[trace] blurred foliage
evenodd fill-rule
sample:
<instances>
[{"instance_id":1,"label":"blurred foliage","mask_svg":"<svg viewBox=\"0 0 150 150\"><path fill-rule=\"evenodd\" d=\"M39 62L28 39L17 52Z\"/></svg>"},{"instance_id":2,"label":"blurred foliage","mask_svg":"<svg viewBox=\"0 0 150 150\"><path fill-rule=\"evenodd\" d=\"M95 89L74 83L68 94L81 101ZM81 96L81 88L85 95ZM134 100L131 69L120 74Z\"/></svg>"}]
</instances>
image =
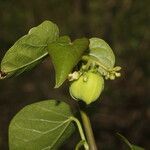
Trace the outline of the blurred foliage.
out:
<instances>
[{"instance_id":1,"label":"blurred foliage","mask_svg":"<svg viewBox=\"0 0 150 150\"><path fill-rule=\"evenodd\" d=\"M150 9L149 0L107 0L83 0L32 0L28 1L24 0L0 0L0 58L2 58L9 47L20 37L27 33L30 28L39 24L43 21L47 19L57 23L61 31L61 35L67 34L71 36L72 39L85 36L90 37L96 36L105 40L111 45L116 57L117 64L122 66L122 77L112 82L107 80L106 86L101 98L103 101L90 106L92 111L95 110L91 118L98 147L104 150L123 149L121 142L115 137L115 133L119 132L126 136L133 143L145 147L146 149L150 149L149 139L150 131L149 122L148 118L150 118L150 91L150 53L149 49L150 37L150 32L149 28L150 24ZM12 117L24 106L39 100L53 97L56 98L64 97L62 98L71 99L67 93L68 89L64 87L67 83L61 88L57 90L53 90L54 84L54 73L53 68L49 60L47 60L32 72L28 73L23 76L13 79L2 81L0 83L0 139L3 139L0 143L0 149L6 150L8 149L7 136L8 125ZM72 145L76 143L78 135L74 135L70 141L70 144L67 144L63 147L67 149L72 149ZM65 94L68 96L63 96Z\"/></svg>"}]
</instances>

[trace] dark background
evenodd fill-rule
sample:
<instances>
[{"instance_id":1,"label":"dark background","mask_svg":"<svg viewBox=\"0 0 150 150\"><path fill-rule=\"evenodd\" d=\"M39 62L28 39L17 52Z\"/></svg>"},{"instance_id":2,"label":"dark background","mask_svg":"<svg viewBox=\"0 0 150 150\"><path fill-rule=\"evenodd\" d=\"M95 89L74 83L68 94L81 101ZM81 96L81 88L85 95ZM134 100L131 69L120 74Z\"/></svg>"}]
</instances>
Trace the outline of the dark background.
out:
<instances>
[{"instance_id":1,"label":"dark background","mask_svg":"<svg viewBox=\"0 0 150 150\"><path fill-rule=\"evenodd\" d=\"M103 39L110 44L116 56L116 65L122 66L122 77L117 79L114 81L105 81L105 89L101 97L102 101L98 103L92 105L90 109L95 111L91 115L91 119L97 143L99 149L106 150L119 150L123 149L122 142L116 137L115 133L119 132L128 138L131 142L141 146L147 149L150 149L150 79L150 50L148 49L150 41L150 5L149 0L76 0L18 0L0 0L0 58L2 58L11 45L19 38L28 32L31 27L36 26L45 20L50 20L56 23L60 29L61 35L70 35L72 39L85 36L87 37L91 37L95 36ZM59 89L54 90L54 71L51 63L48 59L32 71L16 78L0 81L0 150L8 150L8 132L8 125L13 116L23 107L28 104L49 98L64 99L71 99L67 92L68 89L64 86ZM74 135L66 144L63 149L73 149L74 146L79 139L78 135Z\"/></svg>"}]
</instances>

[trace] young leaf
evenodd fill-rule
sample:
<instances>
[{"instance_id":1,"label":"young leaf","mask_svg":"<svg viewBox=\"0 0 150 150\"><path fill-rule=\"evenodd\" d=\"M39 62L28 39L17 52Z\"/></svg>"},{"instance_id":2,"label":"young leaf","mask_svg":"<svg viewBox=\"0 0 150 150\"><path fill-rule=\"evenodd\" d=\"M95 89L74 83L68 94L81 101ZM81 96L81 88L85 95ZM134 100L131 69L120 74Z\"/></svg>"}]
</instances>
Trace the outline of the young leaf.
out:
<instances>
[{"instance_id":1,"label":"young leaf","mask_svg":"<svg viewBox=\"0 0 150 150\"><path fill-rule=\"evenodd\" d=\"M58 103L58 101L52 100L46 100L48 101L44 101L32 104L25 107L13 118L9 127L9 146L10 150L57 150L61 145L73 132L75 128L71 118L72 117L72 113L69 106L66 103L62 102Z\"/></svg>"},{"instance_id":2,"label":"young leaf","mask_svg":"<svg viewBox=\"0 0 150 150\"><path fill-rule=\"evenodd\" d=\"M66 36L65 36L63 37L62 37L55 42L48 45L48 50L51 57L52 61L53 62L56 74L56 83L55 87L57 88L62 85L62 83L66 80L68 75L79 61L84 52L88 47L89 43L88 39L84 38L79 39L75 40L72 44L70 38Z\"/></svg>"},{"instance_id":3,"label":"young leaf","mask_svg":"<svg viewBox=\"0 0 150 150\"><path fill-rule=\"evenodd\" d=\"M105 76L105 79L109 79L114 80L116 76L117 77L119 77L122 75L117 71L120 71L121 67L118 66L114 67L115 61L115 56L112 50L108 44L103 40L98 38L92 38L90 39L89 50L90 50L88 55L83 56L82 59L83 60L88 61L93 63L91 64L95 64L98 68L99 73L104 76Z\"/></svg>"},{"instance_id":4,"label":"young leaf","mask_svg":"<svg viewBox=\"0 0 150 150\"><path fill-rule=\"evenodd\" d=\"M48 54L47 49L47 45L57 39L59 35L59 31L57 25L53 23L50 21L45 21L38 26L31 29L28 34L19 39L6 53L3 59L2 60L1 64L0 79L2 79L7 78L12 76L16 76L20 74L33 68L34 67Z\"/></svg>"},{"instance_id":5,"label":"young leaf","mask_svg":"<svg viewBox=\"0 0 150 150\"><path fill-rule=\"evenodd\" d=\"M125 143L126 143L126 144L130 149L131 150L144 150L144 148L138 146L130 143L124 136L118 133L117 132L118 137Z\"/></svg>"},{"instance_id":6,"label":"young leaf","mask_svg":"<svg viewBox=\"0 0 150 150\"><path fill-rule=\"evenodd\" d=\"M90 48L90 55L98 59L99 62L107 68L113 68L115 63L115 57L113 52L109 45L103 40L98 38L91 38L90 41L89 50Z\"/></svg>"}]
</instances>

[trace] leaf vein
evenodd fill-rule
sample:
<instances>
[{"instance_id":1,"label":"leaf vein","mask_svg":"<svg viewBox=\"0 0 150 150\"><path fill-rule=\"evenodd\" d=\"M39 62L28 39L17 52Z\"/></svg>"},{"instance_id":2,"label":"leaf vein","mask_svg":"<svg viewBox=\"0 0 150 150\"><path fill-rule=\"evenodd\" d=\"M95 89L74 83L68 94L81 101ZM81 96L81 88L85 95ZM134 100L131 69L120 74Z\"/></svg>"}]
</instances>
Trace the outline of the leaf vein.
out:
<instances>
[{"instance_id":1,"label":"leaf vein","mask_svg":"<svg viewBox=\"0 0 150 150\"><path fill-rule=\"evenodd\" d=\"M47 109L43 107L39 106L36 106L42 110L46 111L51 112L58 115L62 117L68 118L70 116L64 115L62 114L52 110L53 109Z\"/></svg>"},{"instance_id":2,"label":"leaf vein","mask_svg":"<svg viewBox=\"0 0 150 150\"><path fill-rule=\"evenodd\" d=\"M11 70L6 72L7 73L13 72L28 66L29 65L30 65L35 62L41 59L47 55L48 55L48 52L46 52L46 53L36 59L35 59L32 61L28 63L26 63L26 64L21 66L17 68L15 68Z\"/></svg>"},{"instance_id":3,"label":"leaf vein","mask_svg":"<svg viewBox=\"0 0 150 150\"><path fill-rule=\"evenodd\" d=\"M42 149L42 150L46 150L47 149L48 150L49 148L49 150L54 147L54 146L63 134L68 126L69 126L70 122L69 121L66 125L66 126L59 135L57 139L56 137L56 139L51 145L47 147Z\"/></svg>"}]
</instances>

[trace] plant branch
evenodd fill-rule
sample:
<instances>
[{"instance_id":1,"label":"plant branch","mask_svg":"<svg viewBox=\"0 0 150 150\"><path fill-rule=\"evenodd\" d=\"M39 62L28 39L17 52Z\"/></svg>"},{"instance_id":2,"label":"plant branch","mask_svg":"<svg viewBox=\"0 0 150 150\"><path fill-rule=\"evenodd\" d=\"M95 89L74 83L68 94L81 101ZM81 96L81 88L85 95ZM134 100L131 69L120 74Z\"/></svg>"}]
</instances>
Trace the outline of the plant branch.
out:
<instances>
[{"instance_id":1,"label":"plant branch","mask_svg":"<svg viewBox=\"0 0 150 150\"><path fill-rule=\"evenodd\" d=\"M89 145L90 150L97 150L97 146L96 145L95 140L92 129L91 124L89 118L86 113L87 112L85 112L81 110L80 111L80 112L82 120L86 135L87 141Z\"/></svg>"}]
</instances>

